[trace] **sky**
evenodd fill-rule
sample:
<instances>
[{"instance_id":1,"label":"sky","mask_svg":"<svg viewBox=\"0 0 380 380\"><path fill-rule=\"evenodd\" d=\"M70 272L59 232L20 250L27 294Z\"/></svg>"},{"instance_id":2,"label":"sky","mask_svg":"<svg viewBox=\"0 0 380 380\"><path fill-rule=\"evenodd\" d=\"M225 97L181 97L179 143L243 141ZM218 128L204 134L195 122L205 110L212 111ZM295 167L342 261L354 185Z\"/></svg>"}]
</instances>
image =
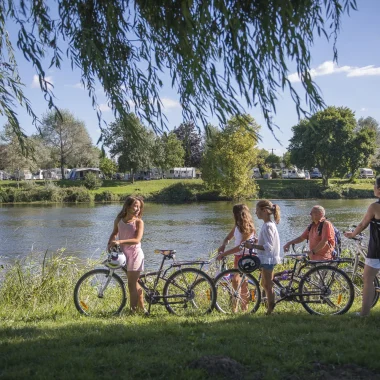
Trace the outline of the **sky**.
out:
<instances>
[{"instance_id":1,"label":"sky","mask_svg":"<svg viewBox=\"0 0 380 380\"><path fill-rule=\"evenodd\" d=\"M353 110L357 118L371 116L380 122L380 24L377 19L380 12L380 0L357 0L358 10L343 18L337 45L338 51L338 63L333 63L333 46L323 38L317 39L311 51L312 61L312 69L311 73L320 89L325 103L330 106L346 106ZM47 70L48 79L54 86L55 103L59 108L68 109L79 119L84 122L95 144L100 134L97 117L87 93L80 85L80 72L76 70L72 71L68 61L60 69ZM275 130L275 137L269 129L259 109L246 109L247 113L251 114L261 126L261 139L259 146L279 155L284 154L292 136L291 128L299 122L294 104L288 92L278 93L277 111L273 118L274 123L279 126L279 130ZM21 52L16 52L21 77L25 85L25 94L31 102L34 112L40 117L49 109L39 88L38 79L32 66L23 57ZM168 74L163 76L164 84L161 96L168 122L169 129L173 129L183 121L179 99L176 89L171 88L171 79ZM98 100L105 122L111 122L115 119L107 104L107 100L99 84L97 91ZM17 108L19 120L27 134L36 133L31 119L23 109ZM304 93L296 73L291 73L289 78L300 95ZM14 38L16 29L14 25L7 25L12 39ZM5 125L6 119L0 115L0 125ZM208 121L217 125L217 120L210 117Z\"/></svg>"}]
</instances>

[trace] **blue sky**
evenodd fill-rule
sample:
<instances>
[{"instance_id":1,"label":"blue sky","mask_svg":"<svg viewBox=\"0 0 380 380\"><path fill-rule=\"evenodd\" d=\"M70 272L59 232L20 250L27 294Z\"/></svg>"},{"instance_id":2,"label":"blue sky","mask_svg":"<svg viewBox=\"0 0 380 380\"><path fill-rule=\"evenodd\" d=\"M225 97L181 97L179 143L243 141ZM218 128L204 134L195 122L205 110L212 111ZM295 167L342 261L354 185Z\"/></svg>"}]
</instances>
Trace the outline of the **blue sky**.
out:
<instances>
[{"instance_id":1,"label":"blue sky","mask_svg":"<svg viewBox=\"0 0 380 380\"><path fill-rule=\"evenodd\" d=\"M341 30L337 44L339 57L338 65L332 62L333 58L332 44L327 43L324 38L317 40L312 50L312 72L327 105L346 106L354 110L357 118L361 117L372 116L380 122L380 51L379 47L380 31L380 24L377 19L380 12L380 0L357 0L359 10L343 18ZM54 85L54 93L56 97L56 104L61 108L69 109L76 117L84 121L95 144L100 134L96 114L91 105L91 101L86 91L79 86L80 77L79 71L72 71L67 61L60 70L55 69L48 72L49 78ZM277 113L274 117L274 121L281 129L274 132L282 144L278 143L266 126L264 119L259 109L246 109L262 126L260 147L270 150L274 149L275 154L285 153L291 133L291 127L299 122L290 94L286 92L278 95ZM47 105L39 88L38 81L33 68L23 57L21 53L17 53L20 73L25 85L25 94L31 100L35 113L40 116L47 111ZM171 79L167 74L161 96L165 107L164 109L169 121L168 125L170 129L180 124L183 120L177 94L175 89L170 88ZM106 99L99 85L97 94L99 103L102 110L105 121L110 122L114 119L112 112L108 107ZM24 110L18 108L19 121L28 135L35 132L30 119ZM289 76L293 82L296 90L303 94L301 85L298 81L297 74ZM11 37L15 30L13 25L8 25ZM7 121L4 117L0 117L1 126ZM210 118L210 122L217 124L217 120Z\"/></svg>"}]
</instances>

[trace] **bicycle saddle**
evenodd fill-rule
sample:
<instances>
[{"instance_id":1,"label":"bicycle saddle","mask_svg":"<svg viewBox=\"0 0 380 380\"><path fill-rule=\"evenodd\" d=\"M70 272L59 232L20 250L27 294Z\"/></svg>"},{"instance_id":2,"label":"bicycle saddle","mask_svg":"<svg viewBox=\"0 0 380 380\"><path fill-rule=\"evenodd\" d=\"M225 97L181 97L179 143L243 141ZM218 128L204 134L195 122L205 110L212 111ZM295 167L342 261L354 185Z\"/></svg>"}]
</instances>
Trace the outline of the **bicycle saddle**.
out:
<instances>
[{"instance_id":1,"label":"bicycle saddle","mask_svg":"<svg viewBox=\"0 0 380 380\"><path fill-rule=\"evenodd\" d=\"M155 249L154 252L156 254L161 254L165 256L168 256L176 253L176 250L164 249Z\"/></svg>"}]
</instances>

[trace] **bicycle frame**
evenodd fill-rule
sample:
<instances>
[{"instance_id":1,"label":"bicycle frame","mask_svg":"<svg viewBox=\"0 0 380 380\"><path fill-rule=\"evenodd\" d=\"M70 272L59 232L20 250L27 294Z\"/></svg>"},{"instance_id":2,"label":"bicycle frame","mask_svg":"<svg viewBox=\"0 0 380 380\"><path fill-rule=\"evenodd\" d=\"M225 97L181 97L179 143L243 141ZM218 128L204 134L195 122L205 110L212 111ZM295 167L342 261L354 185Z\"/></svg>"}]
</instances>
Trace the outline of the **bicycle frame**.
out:
<instances>
[{"instance_id":1,"label":"bicycle frame","mask_svg":"<svg viewBox=\"0 0 380 380\"><path fill-rule=\"evenodd\" d=\"M189 289L185 289L178 285L178 288L186 294L176 294L167 296L161 295L156 292L159 280L168 281L167 273L173 268L178 268L177 271L181 271L183 266L193 266L197 265L201 271L205 265L209 264L209 261L198 260L194 261L175 262L175 253L171 253L166 255L163 254L163 257L158 271L149 272L143 275L143 277L151 276L152 275L156 275L154 282L153 289L149 288L139 277L138 283L141 287L145 293L148 304L148 313L149 315L152 304L158 304L162 305L173 304L178 304L182 303L181 301L175 302L167 302L168 299L174 298L178 299L179 298L189 299L191 296ZM173 263L164 270L164 265L166 260L173 260ZM125 268L122 269L126 272ZM186 278L183 276L184 280Z\"/></svg>"}]
</instances>

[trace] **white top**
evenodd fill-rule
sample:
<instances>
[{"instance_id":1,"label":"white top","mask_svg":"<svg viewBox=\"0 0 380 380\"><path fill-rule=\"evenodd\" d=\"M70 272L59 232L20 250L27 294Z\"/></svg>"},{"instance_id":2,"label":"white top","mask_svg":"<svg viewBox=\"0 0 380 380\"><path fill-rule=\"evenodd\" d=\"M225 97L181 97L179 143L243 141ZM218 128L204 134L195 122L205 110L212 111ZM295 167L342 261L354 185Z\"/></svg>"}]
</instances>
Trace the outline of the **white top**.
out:
<instances>
[{"instance_id":1,"label":"white top","mask_svg":"<svg viewBox=\"0 0 380 380\"><path fill-rule=\"evenodd\" d=\"M239 230L237 226L236 225L234 232L235 246L239 246L242 243L243 239L243 235ZM244 249L243 247L243 249L233 255L240 256L238 255L243 255ZM254 238L254 233L252 233L252 235L248 238ZM246 254L248 253L246 252L245 252Z\"/></svg>"},{"instance_id":2,"label":"white top","mask_svg":"<svg viewBox=\"0 0 380 380\"><path fill-rule=\"evenodd\" d=\"M257 250L257 256L259 257L262 264L277 264L281 263L280 248L280 241L278 232L276 224L272 221L263 224L263 226L261 229L258 240L258 245L262 245L266 251Z\"/></svg>"}]
</instances>

